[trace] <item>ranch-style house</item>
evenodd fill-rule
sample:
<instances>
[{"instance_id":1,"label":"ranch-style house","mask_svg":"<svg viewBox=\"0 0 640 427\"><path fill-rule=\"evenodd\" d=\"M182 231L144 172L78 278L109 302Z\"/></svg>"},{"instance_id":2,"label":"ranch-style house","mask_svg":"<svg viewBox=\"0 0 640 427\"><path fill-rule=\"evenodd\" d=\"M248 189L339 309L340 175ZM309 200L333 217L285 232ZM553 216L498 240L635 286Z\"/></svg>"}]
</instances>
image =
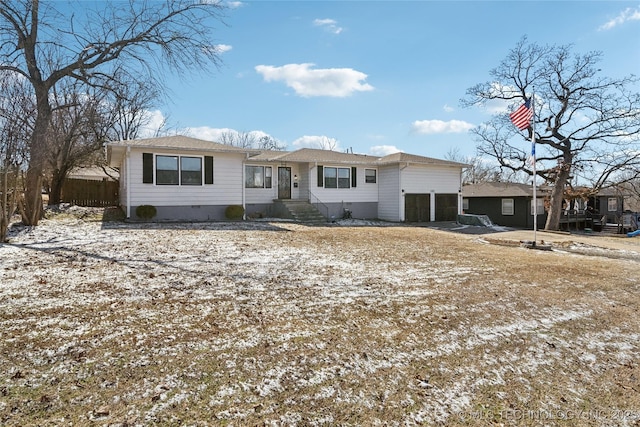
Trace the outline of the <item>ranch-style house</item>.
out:
<instances>
[{"instance_id":1,"label":"ranch-style house","mask_svg":"<svg viewBox=\"0 0 640 427\"><path fill-rule=\"evenodd\" d=\"M404 153L375 156L305 148L294 151L268 151L239 148L184 136L165 137L111 142L107 144L108 164L120 170L120 202L128 219L136 220L136 208L141 205L153 205L157 210L156 221L203 221L225 219L225 209L231 205L243 205L247 217L291 217L296 205L314 206L325 221L349 215L354 218L375 219L399 222L453 221L462 209L461 176L465 164Z\"/></svg>"}]
</instances>

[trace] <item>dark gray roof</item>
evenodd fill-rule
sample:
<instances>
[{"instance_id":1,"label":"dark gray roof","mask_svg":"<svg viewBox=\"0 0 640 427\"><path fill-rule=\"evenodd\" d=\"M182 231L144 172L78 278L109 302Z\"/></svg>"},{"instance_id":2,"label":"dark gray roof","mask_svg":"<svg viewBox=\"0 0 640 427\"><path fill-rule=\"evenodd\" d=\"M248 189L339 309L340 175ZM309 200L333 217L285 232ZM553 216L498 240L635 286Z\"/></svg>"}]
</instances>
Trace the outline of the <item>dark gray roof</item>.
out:
<instances>
[{"instance_id":1,"label":"dark gray roof","mask_svg":"<svg viewBox=\"0 0 640 427\"><path fill-rule=\"evenodd\" d=\"M527 184L506 182L483 182L481 183L466 185L462 187L462 196L466 198L479 197L533 197L533 189L531 184ZM541 194L545 189L543 188L538 188Z\"/></svg>"},{"instance_id":2,"label":"dark gray roof","mask_svg":"<svg viewBox=\"0 0 640 427\"><path fill-rule=\"evenodd\" d=\"M317 163L350 164L361 164L374 166L381 165L403 163L423 164L462 167L468 166L461 163L402 153L397 153L381 157L362 154L346 153L337 151L307 148L303 148L298 150L290 152L278 152L274 151L264 152L258 155L251 157L251 160L262 161L300 162Z\"/></svg>"},{"instance_id":3,"label":"dark gray roof","mask_svg":"<svg viewBox=\"0 0 640 427\"><path fill-rule=\"evenodd\" d=\"M313 163L316 162L326 163L363 164L375 164L380 157L367 155L340 152L329 150L303 148L298 150L289 152L264 152L256 156L251 157L252 160L257 160L301 162Z\"/></svg>"},{"instance_id":4,"label":"dark gray roof","mask_svg":"<svg viewBox=\"0 0 640 427\"><path fill-rule=\"evenodd\" d=\"M246 153L251 161L278 162L288 162L363 165L379 166L393 164L404 163L430 165L449 166L463 168L468 165L456 162L403 153L390 154L382 157L362 154L346 153L337 151L307 148L300 149L293 151L278 151L246 149L185 136L178 135L164 137L108 142L109 155L118 158L124 155L125 147L137 147L182 150L207 151Z\"/></svg>"}]
</instances>

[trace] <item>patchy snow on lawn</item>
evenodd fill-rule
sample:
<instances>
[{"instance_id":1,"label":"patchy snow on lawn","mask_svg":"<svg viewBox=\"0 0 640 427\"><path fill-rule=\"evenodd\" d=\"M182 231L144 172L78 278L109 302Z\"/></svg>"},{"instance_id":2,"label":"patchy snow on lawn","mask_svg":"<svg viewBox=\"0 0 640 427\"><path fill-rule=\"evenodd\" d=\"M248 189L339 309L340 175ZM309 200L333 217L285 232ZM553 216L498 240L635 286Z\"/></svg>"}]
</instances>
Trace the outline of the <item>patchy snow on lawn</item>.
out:
<instances>
[{"instance_id":1,"label":"patchy snow on lawn","mask_svg":"<svg viewBox=\"0 0 640 427\"><path fill-rule=\"evenodd\" d=\"M618 425L633 425L639 391L638 276L621 260L609 260L614 264L581 271L582 276L612 281L595 288L573 281L580 265L572 255L496 247L426 229L347 219L324 227L308 227L290 222L140 223L103 222L91 219L94 212L77 208L43 221L38 227L13 226L8 244L0 245L0 365L0 423L10 425L40 423L67 424L95 422L124 425L168 424L295 425L396 425L473 423L484 416L491 422L515 424L505 411L532 408L545 412L558 408L611 407L630 412ZM548 277L527 276L526 262L547 262ZM601 418L594 425L611 425Z\"/></svg>"}]
</instances>

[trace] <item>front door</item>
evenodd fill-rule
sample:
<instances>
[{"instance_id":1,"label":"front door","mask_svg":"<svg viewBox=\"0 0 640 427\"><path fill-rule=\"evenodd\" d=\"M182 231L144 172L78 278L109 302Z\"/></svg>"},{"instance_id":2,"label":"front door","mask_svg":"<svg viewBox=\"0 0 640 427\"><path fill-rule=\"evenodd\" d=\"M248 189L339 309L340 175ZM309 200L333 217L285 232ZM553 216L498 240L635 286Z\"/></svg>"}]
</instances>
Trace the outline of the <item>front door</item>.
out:
<instances>
[{"instance_id":1,"label":"front door","mask_svg":"<svg viewBox=\"0 0 640 427\"><path fill-rule=\"evenodd\" d=\"M278 199L291 199L291 167L278 167Z\"/></svg>"}]
</instances>

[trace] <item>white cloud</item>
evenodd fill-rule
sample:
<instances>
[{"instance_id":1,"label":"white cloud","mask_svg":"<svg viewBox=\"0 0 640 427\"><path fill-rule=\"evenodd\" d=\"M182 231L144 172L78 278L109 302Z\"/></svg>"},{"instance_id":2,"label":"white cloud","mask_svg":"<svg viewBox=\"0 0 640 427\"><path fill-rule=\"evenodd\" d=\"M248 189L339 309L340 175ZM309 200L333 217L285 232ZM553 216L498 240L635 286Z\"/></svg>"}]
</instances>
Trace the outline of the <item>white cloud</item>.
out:
<instances>
[{"instance_id":1,"label":"white cloud","mask_svg":"<svg viewBox=\"0 0 640 427\"><path fill-rule=\"evenodd\" d=\"M412 123L412 130L417 133L422 134L458 133L466 132L475 127L473 124L458 120L443 121L439 120L419 120Z\"/></svg>"},{"instance_id":2,"label":"white cloud","mask_svg":"<svg viewBox=\"0 0 640 427\"><path fill-rule=\"evenodd\" d=\"M444 111L449 113L454 111L456 110L452 107L446 104L443 107L443 109Z\"/></svg>"},{"instance_id":3,"label":"white cloud","mask_svg":"<svg viewBox=\"0 0 640 427\"><path fill-rule=\"evenodd\" d=\"M232 9L236 9L241 7L244 6L244 3L240 1L229 1L226 3L228 7Z\"/></svg>"},{"instance_id":4,"label":"white cloud","mask_svg":"<svg viewBox=\"0 0 640 427\"><path fill-rule=\"evenodd\" d=\"M640 8L635 9L627 8L616 17L607 22L598 28L599 31L604 31L612 29L617 26L621 25L629 21L640 20Z\"/></svg>"},{"instance_id":5,"label":"white cloud","mask_svg":"<svg viewBox=\"0 0 640 427\"><path fill-rule=\"evenodd\" d=\"M335 151L341 151L340 143L337 139L324 136L311 136L305 135L293 141L292 146L297 149L301 148L328 149Z\"/></svg>"},{"instance_id":6,"label":"white cloud","mask_svg":"<svg viewBox=\"0 0 640 427\"><path fill-rule=\"evenodd\" d=\"M401 152L401 150L394 146L390 145L377 145L379 146L374 146L370 148L370 152L372 155L379 156L383 156L396 153Z\"/></svg>"},{"instance_id":7,"label":"white cloud","mask_svg":"<svg viewBox=\"0 0 640 427\"><path fill-rule=\"evenodd\" d=\"M261 74L266 82L277 81L284 81L286 85L295 91L297 95L304 97L322 96L339 97L347 97L358 91L370 91L374 89L372 85L362 82L368 77L364 73L348 68L314 69L310 69L316 64L308 63L301 64L289 64L279 67L267 65L259 65L255 67L256 71Z\"/></svg>"},{"instance_id":8,"label":"white cloud","mask_svg":"<svg viewBox=\"0 0 640 427\"><path fill-rule=\"evenodd\" d=\"M213 128L205 126L199 127L189 127L185 128L180 132L189 136L200 139L204 140L217 142L220 141L222 134L230 132L236 132L235 130L227 128Z\"/></svg>"},{"instance_id":9,"label":"white cloud","mask_svg":"<svg viewBox=\"0 0 640 427\"><path fill-rule=\"evenodd\" d=\"M199 127L189 127L182 129L180 133L199 139L221 143L224 134L228 135L230 134L236 137L240 134L247 134L257 139L258 139L264 136L271 136L264 132L259 130L243 132L228 128L213 128L205 126Z\"/></svg>"},{"instance_id":10,"label":"white cloud","mask_svg":"<svg viewBox=\"0 0 640 427\"><path fill-rule=\"evenodd\" d=\"M214 48L215 49L217 53L221 54L229 51L232 50L232 46L224 44L217 44L219 45L215 45Z\"/></svg>"},{"instance_id":11,"label":"white cloud","mask_svg":"<svg viewBox=\"0 0 640 427\"><path fill-rule=\"evenodd\" d=\"M343 30L343 28L337 25L337 21L332 19L315 19L313 22L314 26L318 26L324 28L325 30L334 34L340 34Z\"/></svg>"}]
</instances>

